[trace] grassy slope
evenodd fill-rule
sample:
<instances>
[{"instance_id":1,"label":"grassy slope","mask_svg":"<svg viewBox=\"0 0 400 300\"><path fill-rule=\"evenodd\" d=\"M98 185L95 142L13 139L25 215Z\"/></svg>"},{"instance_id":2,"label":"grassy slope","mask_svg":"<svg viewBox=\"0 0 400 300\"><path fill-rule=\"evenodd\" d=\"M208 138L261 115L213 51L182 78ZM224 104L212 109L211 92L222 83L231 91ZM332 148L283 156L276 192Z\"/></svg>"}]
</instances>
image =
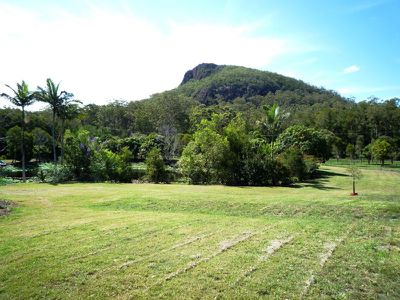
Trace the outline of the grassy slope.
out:
<instances>
[{"instance_id":1,"label":"grassy slope","mask_svg":"<svg viewBox=\"0 0 400 300\"><path fill-rule=\"evenodd\" d=\"M0 188L0 198L16 201L19 205L10 216L0 218L0 298L97 298L183 298L230 298L237 297L316 298L400 298L400 220L400 173L375 170L364 170L364 177L358 185L359 197L350 197L351 183L348 177L339 175L344 169L325 166L325 177L317 181L306 183L296 188L247 188L214 186L103 184L70 184L55 186L44 184L19 184Z\"/></svg>"}]
</instances>

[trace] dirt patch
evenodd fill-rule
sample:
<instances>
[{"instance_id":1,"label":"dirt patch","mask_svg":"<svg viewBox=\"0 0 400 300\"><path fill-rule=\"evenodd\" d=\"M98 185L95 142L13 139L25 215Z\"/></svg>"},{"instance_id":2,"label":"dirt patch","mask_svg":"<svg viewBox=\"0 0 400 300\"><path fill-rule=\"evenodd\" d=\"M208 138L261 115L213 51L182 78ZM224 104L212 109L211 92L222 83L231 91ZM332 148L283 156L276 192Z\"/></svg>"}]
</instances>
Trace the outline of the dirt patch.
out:
<instances>
[{"instance_id":1,"label":"dirt patch","mask_svg":"<svg viewBox=\"0 0 400 300\"><path fill-rule=\"evenodd\" d=\"M293 240L294 236L290 236L284 239L280 239L271 241L270 245L264 251L266 254L260 257L261 260L265 260L275 252L280 249L280 248L286 244L291 242Z\"/></svg>"},{"instance_id":2,"label":"dirt patch","mask_svg":"<svg viewBox=\"0 0 400 300\"><path fill-rule=\"evenodd\" d=\"M320 254L320 265L322 268L330 257L331 257L337 246L337 244L333 242L329 242L331 243L326 243L324 246L324 252Z\"/></svg>"},{"instance_id":3,"label":"dirt patch","mask_svg":"<svg viewBox=\"0 0 400 300\"><path fill-rule=\"evenodd\" d=\"M0 200L0 217L3 216L10 214L12 207L15 206L13 202L4 200Z\"/></svg>"}]
</instances>

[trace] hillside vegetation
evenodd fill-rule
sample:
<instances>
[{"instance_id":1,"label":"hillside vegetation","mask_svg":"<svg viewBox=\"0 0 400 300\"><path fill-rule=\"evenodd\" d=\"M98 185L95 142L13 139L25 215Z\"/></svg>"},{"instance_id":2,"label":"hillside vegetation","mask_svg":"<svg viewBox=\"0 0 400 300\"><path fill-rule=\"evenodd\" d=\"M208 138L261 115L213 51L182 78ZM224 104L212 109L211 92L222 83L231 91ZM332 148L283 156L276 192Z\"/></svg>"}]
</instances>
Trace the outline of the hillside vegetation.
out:
<instances>
[{"instance_id":1,"label":"hillside vegetation","mask_svg":"<svg viewBox=\"0 0 400 300\"><path fill-rule=\"evenodd\" d=\"M332 93L307 84L301 81L275 73L236 66L220 66L212 64L200 64L192 70L188 71L185 75L181 85L174 91L193 98L203 104L209 105L218 103L218 101L223 101L230 102L237 98L249 99L255 96L266 96L269 92L273 94L278 91L295 91L298 93L324 93L331 96Z\"/></svg>"}]
</instances>

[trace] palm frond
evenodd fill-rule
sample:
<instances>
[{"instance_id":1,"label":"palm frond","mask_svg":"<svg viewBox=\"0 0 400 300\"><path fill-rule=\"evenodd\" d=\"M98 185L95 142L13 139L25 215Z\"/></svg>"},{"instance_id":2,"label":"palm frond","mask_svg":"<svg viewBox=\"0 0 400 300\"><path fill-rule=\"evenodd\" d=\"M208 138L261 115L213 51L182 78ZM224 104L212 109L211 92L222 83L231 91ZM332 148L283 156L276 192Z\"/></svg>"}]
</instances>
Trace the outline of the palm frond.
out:
<instances>
[{"instance_id":1,"label":"palm frond","mask_svg":"<svg viewBox=\"0 0 400 300\"><path fill-rule=\"evenodd\" d=\"M5 97L6 98L15 105L23 108L32 104L35 100L34 93L29 91L29 87L23 80L22 83L17 83L17 88L16 90L7 84L6 86L13 91L14 95L13 97L6 94L5 93L1 94L1 97Z\"/></svg>"}]
</instances>

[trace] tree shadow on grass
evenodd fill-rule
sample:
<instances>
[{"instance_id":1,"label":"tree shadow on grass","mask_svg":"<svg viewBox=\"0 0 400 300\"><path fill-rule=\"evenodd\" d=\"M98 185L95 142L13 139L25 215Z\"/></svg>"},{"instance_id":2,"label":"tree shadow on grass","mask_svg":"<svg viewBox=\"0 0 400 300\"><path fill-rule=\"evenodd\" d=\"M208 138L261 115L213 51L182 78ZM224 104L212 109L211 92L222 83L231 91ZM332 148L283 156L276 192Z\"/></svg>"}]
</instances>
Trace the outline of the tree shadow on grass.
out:
<instances>
[{"instance_id":1,"label":"tree shadow on grass","mask_svg":"<svg viewBox=\"0 0 400 300\"><path fill-rule=\"evenodd\" d=\"M329 171L322 170L318 170L317 177L313 179L307 180L299 184L295 184L290 187L296 188L300 188L309 187L321 190L341 190L344 188L341 188L333 186L328 186L327 183L329 178L337 176L345 177L349 176L346 174Z\"/></svg>"},{"instance_id":2,"label":"tree shadow on grass","mask_svg":"<svg viewBox=\"0 0 400 300\"><path fill-rule=\"evenodd\" d=\"M328 178L337 176L342 177L347 177L350 175L346 174L337 172L322 170L318 170L317 173L318 178Z\"/></svg>"},{"instance_id":3,"label":"tree shadow on grass","mask_svg":"<svg viewBox=\"0 0 400 300\"><path fill-rule=\"evenodd\" d=\"M305 181L304 183L299 186L302 187L309 187L321 190L342 190L342 188L331 186L326 185L326 180L319 179L315 179L313 180Z\"/></svg>"}]
</instances>

